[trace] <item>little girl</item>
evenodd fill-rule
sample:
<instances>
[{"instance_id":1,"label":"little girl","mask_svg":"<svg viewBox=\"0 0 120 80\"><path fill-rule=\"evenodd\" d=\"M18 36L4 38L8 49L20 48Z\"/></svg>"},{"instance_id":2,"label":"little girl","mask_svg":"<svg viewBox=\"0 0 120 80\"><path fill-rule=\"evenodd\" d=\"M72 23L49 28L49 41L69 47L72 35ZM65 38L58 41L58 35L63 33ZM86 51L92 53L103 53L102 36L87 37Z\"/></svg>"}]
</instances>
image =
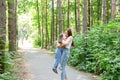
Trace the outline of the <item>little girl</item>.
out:
<instances>
[{"instance_id":1,"label":"little girl","mask_svg":"<svg viewBox=\"0 0 120 80\"><path fill-rule=\"evenodd\" d=\"M57 68L59 64L62 53L64 47L57 47L56 52L56 53L54 61L54 65L52 70L57 74L58 72L57 73ZM63 34L60 34L57 42L57 46L63 45L62 44L62 40L63 42L64 38Z\"/></svg>"}]
</instances>

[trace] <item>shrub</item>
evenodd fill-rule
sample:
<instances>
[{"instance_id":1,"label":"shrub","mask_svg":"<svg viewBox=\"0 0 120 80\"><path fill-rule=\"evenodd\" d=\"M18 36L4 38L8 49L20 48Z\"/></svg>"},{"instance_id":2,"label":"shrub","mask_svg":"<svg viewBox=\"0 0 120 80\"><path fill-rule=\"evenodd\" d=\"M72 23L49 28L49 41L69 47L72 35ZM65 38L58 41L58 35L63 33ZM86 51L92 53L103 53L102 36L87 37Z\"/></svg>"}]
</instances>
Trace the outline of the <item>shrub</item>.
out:
<instances>
[{"instance_id":1,"label":"shrub","mask_svg":"<svg viewBox=\"0 0 120 80\"><path fill-rule=\"evenodd\" d=\"M97 27L92 27L87 33L85 37L83 37L83 35L77 36L76 35L74 39L76 46L71 48L71 55L68 63L73 66L77 68L78 70L82 70L98 74L104 79L102 80L119 80L120 78L120 31L119 23L115 21L113 21L106 25L101 25Z\"/></svg>"}]
</instances>

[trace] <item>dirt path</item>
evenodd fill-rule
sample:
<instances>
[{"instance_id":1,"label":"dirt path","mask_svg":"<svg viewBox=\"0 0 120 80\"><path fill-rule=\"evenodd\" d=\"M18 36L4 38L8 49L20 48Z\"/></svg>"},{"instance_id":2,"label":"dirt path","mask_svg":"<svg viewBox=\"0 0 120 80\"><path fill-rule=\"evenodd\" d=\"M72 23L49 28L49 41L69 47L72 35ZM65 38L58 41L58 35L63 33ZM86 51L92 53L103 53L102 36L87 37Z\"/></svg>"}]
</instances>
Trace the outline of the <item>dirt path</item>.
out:
<instances>
[{"instance_id":1,"label":"dirt path","mask_svg":"<svg viewBox=\"0 0 120 80\"><path fill-rule=\"evenodd\" d=\"M59 74L57 74L53 73L52 69L54 58L50 53L44 50L42 50L33 48L31 49L24 49L23 51L23 55L25 59L26 63L26 67L28 70L29 76L28 74L28 79L24 79L27 80L60 80L60 70L59 72L58 70ZM67 75L69 79L70 80L95 80L93 77L93 75L86 73L77 71L74 69L68 66L66 68Z\"/></svg>"}]
</instances>

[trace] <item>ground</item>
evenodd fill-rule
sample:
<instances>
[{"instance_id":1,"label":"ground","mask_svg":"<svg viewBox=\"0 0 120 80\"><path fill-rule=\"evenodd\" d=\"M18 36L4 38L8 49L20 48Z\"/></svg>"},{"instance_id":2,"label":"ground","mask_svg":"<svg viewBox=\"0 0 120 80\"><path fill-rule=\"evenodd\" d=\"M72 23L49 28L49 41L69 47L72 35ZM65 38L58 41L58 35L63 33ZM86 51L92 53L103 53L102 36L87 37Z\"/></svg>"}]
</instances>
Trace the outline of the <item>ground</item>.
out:
<instances>
[{"instance_id":1,"label":"ground","mask_svg":"<svg viewBox=\"0 0 120 80\"><path fill-rule=\"evenodd\" d=\"M37 48L33 48L29 41L25 41L23 44L19 43L20 50L19 48L18 53L21 57L22 56L21 60L17 61L18 62L18 66L16 67L20 68L20 71L16 73L19 77L19 80L60 80L60 74L61 72L58 68L58 74L55 74L52 70L54 59L54 57L53 52L52 52L45 50ZM75 68L68 66L66 66L66 70L67 74L69 80L95 80L96 76L89 73L87 73L80 71L75 70Z\"/></svg>"},{"instance_id":2,"label":"ground","mask_svg":"<svg viewBox=\"0 0 120 80\"><path fill-rule=\"evenodd\" d=\"M60 80L60 74L61 72L58 68L58 72L60 73L56 74L52 71L52 68L54 60L54 56L51 54L53 53L45 50L34 48L28 48L26 49L19 50L20 54L22 54L23 58L24 59L20 65L23 67L21 67L22 69L20 74L19 72L20 76L20 79L18 80ZM74 68L67 66L66 65L66 69L67 75L69 79L70 80L95 80L94 77L94 75L87 73L75 70Z\"/></svg>"}]
</instances>

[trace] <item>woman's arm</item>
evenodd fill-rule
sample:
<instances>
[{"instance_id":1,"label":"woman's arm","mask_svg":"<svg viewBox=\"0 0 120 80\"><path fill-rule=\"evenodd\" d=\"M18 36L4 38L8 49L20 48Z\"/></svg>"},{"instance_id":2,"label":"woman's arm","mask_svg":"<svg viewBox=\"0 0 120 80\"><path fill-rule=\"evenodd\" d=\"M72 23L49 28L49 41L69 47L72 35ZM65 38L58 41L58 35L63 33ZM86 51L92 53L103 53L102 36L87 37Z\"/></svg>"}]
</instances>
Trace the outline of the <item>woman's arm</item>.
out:
<instances>
[{"instance_id":1,"label":"woman's arm","mask_svg":"<svg viewBox=\"0 0 120 80\"><path fill-rule=\"evenodd\" d=\"M58 48L62 47L62 43L57 42L57 46Z\"/></svg>"},{"instance_id":2,"label":"woman's arm","mask_svg":"<svg viewBox=\"0 0 120 80\"><path fill-rule=\"evenodd\" d=\"M68 37L70 38L66 38L68 39L64 41L64 39L62 42L62 46L68 45L72 40L72 37Z\"/></svg>"}]
</instances>

